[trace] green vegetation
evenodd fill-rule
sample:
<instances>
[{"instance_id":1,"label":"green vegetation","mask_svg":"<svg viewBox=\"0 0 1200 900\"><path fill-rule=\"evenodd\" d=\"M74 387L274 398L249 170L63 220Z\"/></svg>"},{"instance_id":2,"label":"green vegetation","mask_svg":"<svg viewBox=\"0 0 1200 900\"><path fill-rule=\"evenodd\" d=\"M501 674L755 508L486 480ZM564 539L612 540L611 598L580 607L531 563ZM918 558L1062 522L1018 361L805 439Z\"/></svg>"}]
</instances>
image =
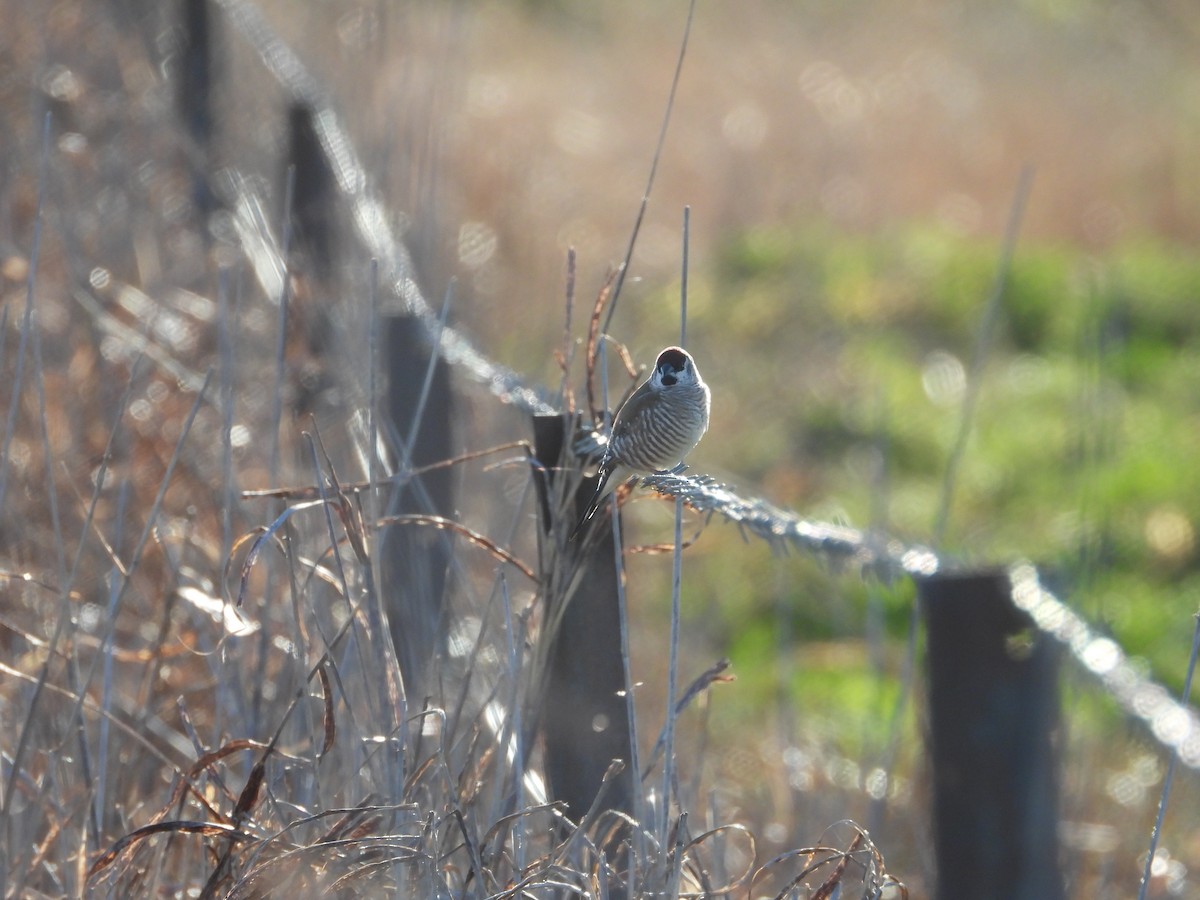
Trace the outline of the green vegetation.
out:
<instances>
[{"instance_id":1,"label":"green vegetation","mask_svg":"<svg viewBox=\"0 0 1200 900\"><path fill-rule=\"evenodd\" d=\"M1000 564L1027 557L1063 577L1069 599L1174 689L1181 685L1198 597L1195 511L1200 509L1200 470L1194 464L1200 433L1200 405L1195 401L1200 362L1200 261L1185 250L1138 240L1100 257L1063 247L1019 243L982 375L978 403L954 495L943 550L951 559ZM742 488L760 485L772 500L815 518L843 517L859 528L876 524L916 542L931 542L948 457L955 441L977 336L1000 256L997 244L914 223L872 237L810 226L753 230L729 239L711 272L698 274L692 328L698 356L721 363L726 340L758 348L710 377L717 385L713 442L723 449L717 467ZM765 566L758 550L722 540L689 557L692 606L712 611L730 626L728 645L741 679L740 700L766 695L781 655L790 656L799 693L807 697L833 697L858 708L854 720L880 714L873 696L852 689L862 675L862 655L847 657L840 686L827 667L812 667L806 659L808 642L859 638L863 634L867 589L856 579L835 579L807 560ZM907 597L885 617L892 650L901 647L908 629Z\"/></svg>"}]
</instances>

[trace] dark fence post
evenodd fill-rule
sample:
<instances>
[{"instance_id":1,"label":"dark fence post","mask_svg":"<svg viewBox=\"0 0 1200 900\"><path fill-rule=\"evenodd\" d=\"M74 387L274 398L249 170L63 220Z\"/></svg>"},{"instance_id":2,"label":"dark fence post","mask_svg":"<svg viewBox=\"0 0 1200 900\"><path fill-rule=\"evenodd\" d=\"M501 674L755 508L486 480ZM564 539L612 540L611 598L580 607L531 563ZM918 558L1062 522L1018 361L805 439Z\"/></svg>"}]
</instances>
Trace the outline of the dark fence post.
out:
<instances>
[{"instance_id":1,"label":"dark fence post","mask_svg":"<svg viewBox=\"0 0 1200 900\"><path fill-rule=\"evenodd\" d=\"M212 166L213 136L214 39L211 0L182 0L180 15L181 35L176 82L176 101L182 121L191 140L193 200L202 215L211 212L215 202L208 180Z\"/></svg>"},{"instance_id":2,"label":"dark fence post","mask_svg":"<svg viewBox=\"0 0 1200 900\"><path fill-rule=\"evenodd\" d=\"M580 566L577 589L567 596L554 596L547 591L547 604L564 603L556 632L542 637L551 640L541 692L540 720L546 771L552 798L567 803L568 815L578 821L594 801L610 763L615 759L629 761L631 732L625 699L617 582L613 537L606 516L586 543L573 541L562 547L554 566ZM555 473L574 464L569 448L563 446L571 422L564 416L534 417L535 455L541 464L539 489L545 533L569 534L575 522L556 522L550 514L551 481ZM604 807L631 813L634 779L638 777L628 765L608 787ZM589 481L579 491L573 509L581 516L595 483Z\"/></svg>"},{"instance_id":3,"label":"dark fence post","mask_svg":"<svg viewBox=\"0 0 1200 900\"><path fill-rule=\"evenodd\" d=\"M314 108L308 103L299 100L288 107L288 160L294 171L294 189L292 217L295 228L294 244L317 278L327 282L332 276L337 251L335 237L338 227L338 206L334 201L337 191L330 165L316 127Z\"/></svg>"},{"instance_id":4,"label":"dark fence post","mask_svg":"<svg viewBox=\"0 0 1200 900\"><path fill-rule=\"evenodd\" d=\"M934 838L938 869L936 898L947 900L969 897L975 900L1060 900L1066 895L1058 865L1058 783L1054 733L1058 723L1057 648L1011 600L1011 582L1006 571L939 574L917 582L927 629L930 762L933 786Z\"/></svg>"},{"instance_id":5,"label":"dark fence post","mask_svg":"<svg viewBox=\"0 0 1200 900\"><path fill-rule=\"evenodd\" d=\"M450 532L426 526L392 525L383 532L381 560L382 592L389 619L389 625L409 697L418 700L432 688L426 675L430 658L442 647L444 592L453 548ZM395 436L394 452L403 454L403 442L412 442L408 447L408 466L418 468L449 459L453 455L452 424L455 410L448 364L438 355L430 375L431 350L421 323L410 315L397 315L384 318L384 354L388 371L384 415L385 428ZM386 511L389 515L418 514L454 517L453 471L448 467L413 476L393 489Z\"/></svg>"}]
</instances>

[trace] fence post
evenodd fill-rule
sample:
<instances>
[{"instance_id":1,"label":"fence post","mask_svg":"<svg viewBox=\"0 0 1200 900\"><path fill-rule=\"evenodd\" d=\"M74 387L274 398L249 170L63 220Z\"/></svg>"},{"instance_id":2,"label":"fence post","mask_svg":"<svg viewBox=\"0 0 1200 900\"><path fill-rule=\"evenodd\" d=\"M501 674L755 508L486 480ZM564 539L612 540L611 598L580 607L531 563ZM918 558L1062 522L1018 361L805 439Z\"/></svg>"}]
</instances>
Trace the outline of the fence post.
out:
<instances>
[{"instance_id":1,"label":"fence post","mask_svg":"<svg viewBox=\"0 0 1200 900\"><path fill-rule=\"evenodd\" d=\"M541 694L540 720L546 771L552 798L567 803L569 816L577 821L593 803L612 759L630 759L630 724L623 695L624 683L613 534L604 521L586 543L572 542L561 548L553 566L579 566L578 586L568 595L556 596L547 591L546 604L565 604L555 633L541 637L550 640L544 684L537 686ZM567 416L539 416L534 418L535 455L541 464L539 489L544 533L569 533L575 522L557 523L550 514L551 483L557 472L574 464L569 448L563 445L572 421ZM604 807L632 814L633 780L639 776L628 765L607 789ZM575 515L582 515L595 484L586 480L574 500Z\"/></svg>"},{"instance_id":2,"label":"fence post","mask_svg":"<svg viewBox=\"0 0 1200 900\"><path fill-rule=\"evenodd\" d=\"M1058 722L1057 647L1011 600L1011 583L1006 570L939 574L917 582L927 629L927 649L930 761L933 788L934 842L937 860L937 899L972 897L977 900L1060 900L1066 895L1058 865L1058 788L1055 732Z\"/></svg>"},{"instance_id":3,"label":"fence post","mask_svg":"<svg viewBox=\"0 0 1200 900\"><path fill-rule=\"evenodd\" d=\"M213 109L214 65L215 56L211 0L183 0L180 12L181 39L176 82L176 101L182 121L191 140L192 165L193 200L203 216L212 211L215 200L208 181L212 166L214 120Z\"/></svg>"},{"instance_id":4,"label":"fence post","mask_svg":"<svg viewBox=\"0 0 1200 900\"><path fill-rule=\"evenodd\" d=\"M443 610L446 581L453 550L450 532L428 527L394 525L383 530L381 562L383 600L388 612L389 625L409 697L418 699L432 688L427 675L428 664L444 638ZM407 462L415 469L452 458L452 424L455 413L449 366L439 354L429 375L431 355L438 353L426 341L422 324L412 315L393 315L383 319L387 383L383 414L384 427L403 441L411 441ZM454 517L453 471L447 467L420 474L394 488L386 510L389 515L418 513ZM414 435L412 431L419 411L420 419Z\"/></svg>"},{"instance_id":5,"label":"fence post","mask_svg":"<svg viewBox=\"0 0 1200 900\"><path fill-rule=\"evenodd\" d=\"M325 283L331 279L337 254L336 235L339 228L339 205L333 201L338 192L326 153L317 130L314 107L306 101L295 101L288 106L288 138L287 157L294 170L294 192L292 218L295 228L295 246L316 277Z\"/></svg>"}]
</instances>

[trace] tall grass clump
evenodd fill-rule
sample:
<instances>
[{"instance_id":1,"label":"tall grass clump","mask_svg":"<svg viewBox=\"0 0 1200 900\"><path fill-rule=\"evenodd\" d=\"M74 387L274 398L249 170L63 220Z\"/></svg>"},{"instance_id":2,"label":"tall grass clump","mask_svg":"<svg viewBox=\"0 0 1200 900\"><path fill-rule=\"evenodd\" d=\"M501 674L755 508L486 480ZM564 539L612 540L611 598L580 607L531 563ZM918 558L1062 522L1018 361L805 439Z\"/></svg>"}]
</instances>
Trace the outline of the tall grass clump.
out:
<instances>
[{"instance_id":1,"label":"tall grass clump","mask_svg":"<svg viewBox=\"0 0 1200 900\"><path fill-rule=\"evenodd\" d=\"M688 656L677 635L684 554L677 506L670 678L665 722L650 721L631 660L619 521L601 520L614 539L571 542L584 476L585 418L601 421L606 403L582 414L571 400L575 338L568 320L558 395L523 388L454 329L452 289L439 315L422 306L412 265L344 175L354 148L315 143L340 191L311 219L312 174L293 155L276 185L253 167L257 156L197 145L212 138L208 111L179 126L170 113L171 87L151 54L144 23L100 7L60 11L49 26L14 18L12 28L76 53L38 82L32 119L5 109L17 163L0 196L12 226L0 246L0 426L0 891L6 896L361 896L468 897L719 895L772 889L782 896L899 895L868 835L850 822L837 825L816 845L761 861L750 829L727 816L701 778L704 740L675 729L675 719L723 679L725 664ZM566 735L603 773L584 802L563 800L553 779L547 701L566 616L599 571L614 575L622 622L619 703L627 710L623 752L597 758L600 724ZM427 348L405 371L389 367L390 337L413 321ZM543 423L557 411L558 453L542 454L519 398L535 397ZM601 290L589 326L588 385L595 384L599 323L616 296ZM345 231L331 264L314 237L322 214ZM325 127L332 112L323 106L291 106L291 119ZM403 387L417 398L408 418L388 416L390 397ZM75 39L86 33L119 54L120 68ZM435 430L448 450L426 460L416 450ZM255 28L251 5L227 3L236 12ZM207 91L208 78L193 71L189 85ZM242 87L267 92L262 72ZM444 476L450 503L430 486Z\"/></svg>"}]
</instances>

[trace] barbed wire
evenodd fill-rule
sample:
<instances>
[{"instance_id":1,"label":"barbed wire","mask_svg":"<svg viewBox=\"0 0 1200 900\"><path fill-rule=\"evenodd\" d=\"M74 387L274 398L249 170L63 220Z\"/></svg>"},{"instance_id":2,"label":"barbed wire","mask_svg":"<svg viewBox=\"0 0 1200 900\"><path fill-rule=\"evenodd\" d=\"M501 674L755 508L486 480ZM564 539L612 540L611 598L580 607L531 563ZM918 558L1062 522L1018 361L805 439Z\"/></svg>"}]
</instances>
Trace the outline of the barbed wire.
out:
<instances>
[{"instance_id":1,"label":"barbed wire","mask_svg":"<svg viewBox=\"0 0 1200 900\"><path fill-rule=\"evenodd\" d=\"M940 562L932 550L846 526L808 520L777 507L760 498L744 498L727 486L708 476L663 473L645 476L640 480L648 487L669 497L680 497L691 506L703 513L719 515L742 530L766 541L776 549L799 548L831 561L851 563L874 571L887 580L903 574L917 577L931 575L939 570Z\"/></svg>"},{"instance_id":2,"label":"barbed wire","mask_svg":"<svg viewBox=\"0 0 1200 900\"><path fill-rule=\"evenodd\" d=\"M335 180L349 204L355 228L366 252L378 262L380 278L402 304L404 311L420 320L430 344L435 345L445 360L488 389L503 402L532 415L553 415L559 411L548 390L529 386L517 372L484 356L459 330L439 324L439 318L421 292L407 247L395 237L386 209L369 188L369 180L350 139L320 85L289 46L273 30L257 6L246 0L217 0L233 24L261 58L264 65L294 101L302 101L312 108L314 126Z\"/></svg>"},{"instance_id":3,"label":"barbed wire","mask_svg":"<svg viewBox=\"0 0 1200 900\"><path fill-rule=\"evenodd\" d=\"M1171 695L1166 688L1144 675L1116 641L1098 633L1083 618L1041 583L1035 565L1021 562L1008 569L1013 604L1028 614L1038 629L1061 644L1082 667L1099 682L1127 713L1144 723L1158 742L1176 752L1181 763L1200 771L1200 714ZM850 563L887 581L903 576L919 579L933 576L947 567L932 549L848 527L807 520L759 499L746 499L709 477L662 474L641 479L646 486L666 496L678 496L703 514L718 515L779 549L798 548L835 562Z\"/></svg>"},{"instance_id":4,"label":"barbed wire","mask_svg":"<svg viewBox=\"0 0 1200 900\"><path fill-rule=\"evenodd\" d=\"M392 231L386 210L370 190L368 176L323 90L298 57L274 32L251 0L217 0L286 93L312 107L314 124L336 181L350 205L357 234L367 252L378 261L380 274L408 313L419 319L429 340L447 362L490 390L499 400L531 415L555 415L561 411L548 390L529 385L518 372L489 359L457 330L441 324L416 283L410 254ZM849 527L808 520L758 498L746 498L708 476L657 474L641 479L646 486L664 495L681 497L699 512L720 517L778 549L797 548L830 561L855 565L884 579L931 577L947 567L932 549ZM1166 688L1140 673L1123 649L1112 639L1098 634L1086 621L1040 582L1035 566L1022 562L1009 569L1013 602L1030 616L1037 628L1063 645L1070 654L1131 715L1145 724L1157 741L1176 752L1181 763L1200 771L1200 716L1190 707L1171 696Z\"/></svg>"},{"instance_id":5,"label":"barbed wire","mask_svg":"<svg viewBox=\"0 0 1200 900\"><path fill-rule=\"evenodd\" d=\"M1173 697L1166 688L1143 675L1116 641L1098 633L1080 616L1041 584L1036 568L1032 564L1022 563L1009 569L1014 604L1028 614L1039 629L1059 641L1088 672L1096 677L1122 708L1145 724L1157 740L1177 753L1179 761L1193 769L1200 769L1200 719L1195 710Z\"/></svg>"}]
</instances>

